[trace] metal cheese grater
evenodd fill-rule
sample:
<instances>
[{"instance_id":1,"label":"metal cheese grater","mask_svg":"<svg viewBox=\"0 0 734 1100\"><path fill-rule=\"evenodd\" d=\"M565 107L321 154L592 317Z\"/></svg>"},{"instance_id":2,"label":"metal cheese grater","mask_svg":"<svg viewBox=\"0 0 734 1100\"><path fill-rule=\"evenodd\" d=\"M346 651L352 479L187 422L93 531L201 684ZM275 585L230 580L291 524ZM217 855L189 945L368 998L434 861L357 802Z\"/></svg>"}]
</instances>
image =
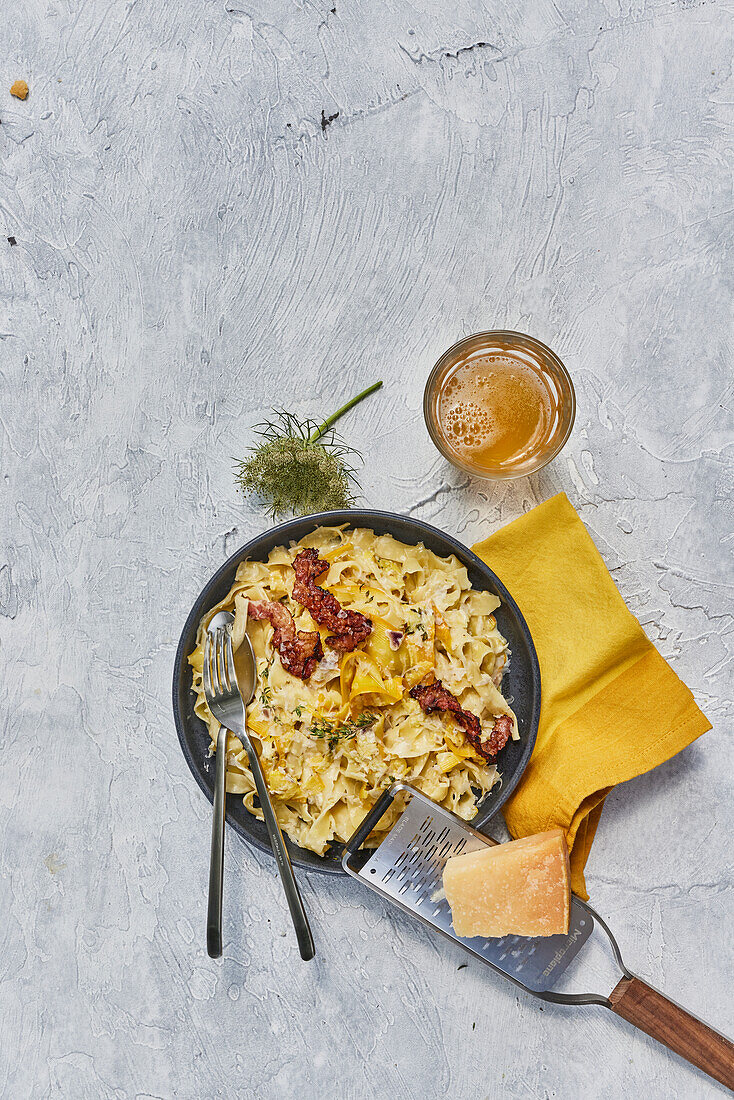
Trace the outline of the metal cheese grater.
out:
<instances>
[{"instance_id":1,"label":"metal cheese grater","mask_svg":"<svg viewBox=\"0 0 734 1100\"><path fill-rule=\"evenodd\" d=\"M624 964L617 942L605 922L591 907L572 895L568 934L537 938L516 937L462 939L453 932L450 910L442 890L443 868L449 857L495 843L409 785L398 782L387 789L344 847L342 862L346 871L404 910L457 943L487 965L528 992L547 1001L571 1005L599 1004L614 1011L723 1083L734 1089L734 1045L631 973ZM607 935L621 979L608 994L593 992L567 992L562 989L588 952L593 953L589 942L596 927ZM406 802L404 810L377 849L359 850L363 843L398 796Z\"/></svg>"}]
</instances>

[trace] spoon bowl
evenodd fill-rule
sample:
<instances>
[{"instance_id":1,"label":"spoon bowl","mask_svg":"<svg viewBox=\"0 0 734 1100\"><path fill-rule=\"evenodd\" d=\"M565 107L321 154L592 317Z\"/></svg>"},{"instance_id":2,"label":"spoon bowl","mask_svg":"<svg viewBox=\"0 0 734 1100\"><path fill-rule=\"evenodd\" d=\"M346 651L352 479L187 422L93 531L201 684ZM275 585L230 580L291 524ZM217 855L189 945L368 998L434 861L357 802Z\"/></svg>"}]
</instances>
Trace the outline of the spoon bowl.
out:
<instances>
[{"instance_id":1,"label":"spoon bowl","mask_svg":"<svg viewBox=\"0 0 734 1100\"><path fill-rule=\"evenodd\" d=\"M257 671L255 655L250 637L246 632L240 645L234 653L234 660L235 674L243 705L248 706L251 702L255 693L257 681Z\"/></svg>"}]
</instances>

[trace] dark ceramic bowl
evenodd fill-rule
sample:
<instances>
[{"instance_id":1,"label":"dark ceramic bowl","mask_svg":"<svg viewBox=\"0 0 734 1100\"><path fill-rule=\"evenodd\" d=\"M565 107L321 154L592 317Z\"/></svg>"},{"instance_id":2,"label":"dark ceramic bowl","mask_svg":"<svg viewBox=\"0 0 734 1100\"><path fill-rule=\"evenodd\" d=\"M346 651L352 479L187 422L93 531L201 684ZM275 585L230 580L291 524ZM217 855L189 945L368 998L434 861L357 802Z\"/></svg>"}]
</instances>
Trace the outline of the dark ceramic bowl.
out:
<instances>
[{"instance_id":1,"label":"dark ceramic bowl","mask_svg":"<svg viewBox=\"0 0 734 1100\"><path fill-rule=\"evenodd\" d=\"M502 779L483 799L471 826L482 830L513 792L530 758L534 746L540 713L541 689L538 659L529 630L512 596L494 573L460 542L426 523L385 512L355 509L317 514L285 522L252 539L225 562L206 584L194 604L183 629L176 653L173 681L173 707L176 726L183 753L195 779L209 800L213 799L214 761L208 754L210 741L207 729L194 712L194 697L191 687L191 671L186 659L195 647L196 632L202 615L226 596L234 580L238 564L245 559L266 560L272 548L296 541L319 526L346 525L371 529L377 534L389 534L408 544L422 543L440 556L455 555L465 565L473 588L494 592L502 602L495 615L501 633L508 640L511 652L510 667L502 682L502 691L511 702L518 720L520 741L510 741L497 760ZM241 797L231 795L227 800L226 820L242 838L267 852L271 852L264 824L246 811ZM341 845L334 845L324 858L288 842L293 862L308 869L337 874L341 872Z\"/></svg>"}]
</instances>

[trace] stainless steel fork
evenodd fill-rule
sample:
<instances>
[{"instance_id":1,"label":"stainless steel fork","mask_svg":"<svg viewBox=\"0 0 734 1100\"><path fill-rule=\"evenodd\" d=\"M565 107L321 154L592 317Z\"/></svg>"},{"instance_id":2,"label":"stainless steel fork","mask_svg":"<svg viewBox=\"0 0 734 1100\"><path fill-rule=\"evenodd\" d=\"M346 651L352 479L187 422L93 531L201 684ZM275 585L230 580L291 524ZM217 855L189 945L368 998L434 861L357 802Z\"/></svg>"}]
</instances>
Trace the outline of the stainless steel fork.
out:
<instances>
[{"instance_id":1,"label":"stainless steel fork","mask_svg":"<svg viewBox=\"0 0 734 1100\"><path fill-rule=\"evenodd\" d=\"M221 926L224 847L224 827L226 788L226 742L228 729L241 740L247 753L272 848L281 878L297 936L301 957L305 960L313 959L315 952L313 938L282 834L276 818L257 752L249 736L246 719L246 707L254 695L256 680L256 663L249 638L246 634L237 656L245 649L239 677L235 664L231 636L231 616L221 612L209 625L205 646L203 674L204 689L208 706L221 725L217 741L217 764L215 781L207 933L207 945L209 956L218 957L222 952Z\"/></svg>"}]
</instances>

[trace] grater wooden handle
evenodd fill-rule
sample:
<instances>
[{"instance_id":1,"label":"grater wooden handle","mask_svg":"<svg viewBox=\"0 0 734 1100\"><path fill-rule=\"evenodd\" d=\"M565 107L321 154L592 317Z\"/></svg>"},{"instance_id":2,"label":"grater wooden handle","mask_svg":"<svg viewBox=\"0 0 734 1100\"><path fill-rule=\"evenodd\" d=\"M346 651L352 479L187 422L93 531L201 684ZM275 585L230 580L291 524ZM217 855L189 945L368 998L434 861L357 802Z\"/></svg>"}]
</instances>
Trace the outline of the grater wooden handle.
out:
<instances>
[{"instance_id":1,"label":"grater wooden handle","mask_svg":"<svg viewBox=\"0 0 734 1100\"><path fill-rule=\"evenodd\" d=\"M609 996L611 1010L730 1089L734 1090L734 1043L690 1014L658 991L635 976L622 978Z\"/></svg>"}]
</instances>

